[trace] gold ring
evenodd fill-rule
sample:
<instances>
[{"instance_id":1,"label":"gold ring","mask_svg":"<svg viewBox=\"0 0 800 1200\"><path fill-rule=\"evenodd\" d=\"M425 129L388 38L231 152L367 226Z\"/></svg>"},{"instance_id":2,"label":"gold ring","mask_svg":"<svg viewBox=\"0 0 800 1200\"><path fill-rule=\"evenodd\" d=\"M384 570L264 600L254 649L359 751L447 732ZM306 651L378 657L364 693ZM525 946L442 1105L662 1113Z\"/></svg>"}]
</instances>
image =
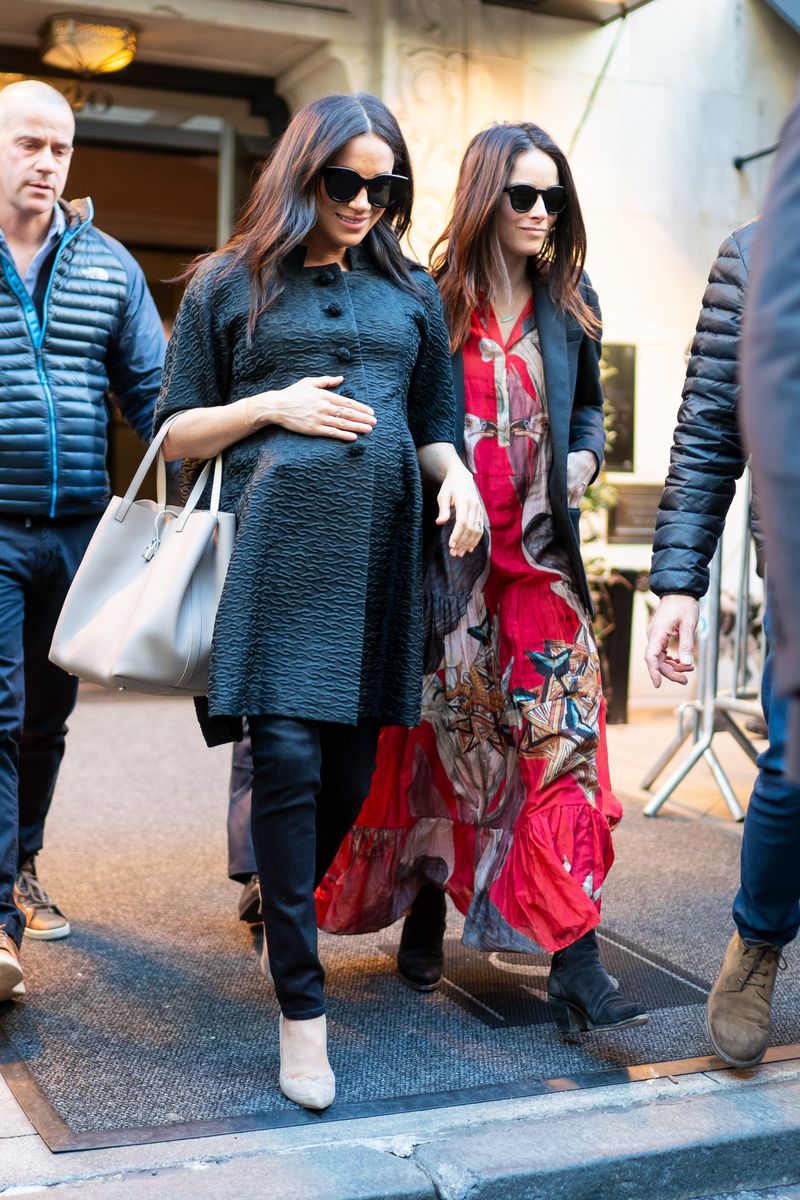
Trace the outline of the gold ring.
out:
<instances>
[{"instance_id":1,"label":"gold ring","mask_svg":"<svg viewBox=\"0 0 800 1200\"><path fill-rule=\"evenodd\" d=\"M342 407L338 407L335 412L335 416L337 419L341 418L343 411Z\"/></svg>"}]
</instances>

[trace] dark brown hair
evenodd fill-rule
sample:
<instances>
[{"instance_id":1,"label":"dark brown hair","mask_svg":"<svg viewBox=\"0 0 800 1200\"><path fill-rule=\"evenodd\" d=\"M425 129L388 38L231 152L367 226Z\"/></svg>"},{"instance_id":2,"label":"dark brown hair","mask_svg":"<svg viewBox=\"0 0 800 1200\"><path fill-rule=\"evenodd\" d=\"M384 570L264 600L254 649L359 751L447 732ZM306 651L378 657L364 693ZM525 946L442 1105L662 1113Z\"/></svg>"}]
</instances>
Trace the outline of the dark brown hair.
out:
<instances>
[{"instance_id":1,"label":"dark brown hair","mask_svg":"<svg viewBox=\"0 0 800 1200\"><path fill-rule=\"evenodd\" d=\"M534 146L549 155L557 164L559 181L566 189L566 208L560 213L540 254L529 262L530 276L544 278L555 305L575 318L589 335L596 338L600 332L599 320L578 290L586 256L586 233L570 167L563 152L543 129L531 123L498 123L473 137L462 160L450 221L431 251L430 265L442 295L454 352L464 343L469 332L471 315L481 298L489 294L491 283L508 277L496 230L496 212L517 157Z\"/></svg>"},{"instance_id":2,"label":"dark brown hair","mask_svg":"<svg viewBox=\"0 0 800 1200\"><path fill-rule=\"evenodd\" d=\"M261 171L244 212L226 245L202 257L189 268L188 276L218 261L223 261L223 274L237 264L245 265L253 289L247 330L251 333L259 315L278 299L285 287L281 266L290 252L303 243L317 222L317 190L320 174L351 139L371 132L388 144L394 156L394 172L409 177L408 191L399 202L386 210L364 238L379 269L400 284L414 289L411 271L398 242L410 226L413 197L413 179L408 149L396 120L386 106L373 95L330 95L308 104L293 117Z\"/></svg>"}]
</instances>

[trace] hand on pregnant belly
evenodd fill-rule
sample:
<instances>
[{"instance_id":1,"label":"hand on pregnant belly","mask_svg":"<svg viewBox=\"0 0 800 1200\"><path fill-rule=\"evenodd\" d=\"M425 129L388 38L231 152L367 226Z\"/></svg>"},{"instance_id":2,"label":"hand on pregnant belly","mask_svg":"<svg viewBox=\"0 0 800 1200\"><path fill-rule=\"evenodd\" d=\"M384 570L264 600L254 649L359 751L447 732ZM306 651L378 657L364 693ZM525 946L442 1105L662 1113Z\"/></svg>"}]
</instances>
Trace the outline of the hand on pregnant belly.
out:
<instances>
[{"instance_id":1,"label":"hand on pregnant belly","mask_svg":"<svg viewBox=\"0 0 800 1200\"><path fill-rule=\"evenodd\" d=\"M322 436L344 441L354 441L359 434L370 433L376 423L374 412L368 405L326 390L339 386L343 381L343 376L303 378L287 388L250 397L245 402L252 411L254 428L275 423L291 431L311 436Z\"/></svg>"}]
</instances>

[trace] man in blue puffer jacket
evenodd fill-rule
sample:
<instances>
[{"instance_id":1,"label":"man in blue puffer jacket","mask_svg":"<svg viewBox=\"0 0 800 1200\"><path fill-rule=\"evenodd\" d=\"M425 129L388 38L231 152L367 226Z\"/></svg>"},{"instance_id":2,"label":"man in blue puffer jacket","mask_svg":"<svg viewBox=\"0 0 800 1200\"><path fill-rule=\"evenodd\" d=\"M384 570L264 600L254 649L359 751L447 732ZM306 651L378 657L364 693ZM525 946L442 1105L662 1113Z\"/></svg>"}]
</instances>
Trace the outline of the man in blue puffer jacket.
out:
<instances>
[{"instance_id":1,"label":"man in blue puffer jacket","mask_svg":"<svg viewBox=\"0 0 800 1200\"><path fill-rule=\"evenodd\" d=\"M149 437L164 357L163 328L139 266L121 245L93 227L91 202L61 202L72 153L75 118L60 92L38 81L9 84L0 94L0 1001L24 992L18 952L23 932L43 940L67 936L71 926L37 879L35 863L64 748L66 721L76 701L77 682L47 661L50 642L64 597L108 498L106 395L112 393L129 423L144 440Z\"/></svg>"}]
</instances>

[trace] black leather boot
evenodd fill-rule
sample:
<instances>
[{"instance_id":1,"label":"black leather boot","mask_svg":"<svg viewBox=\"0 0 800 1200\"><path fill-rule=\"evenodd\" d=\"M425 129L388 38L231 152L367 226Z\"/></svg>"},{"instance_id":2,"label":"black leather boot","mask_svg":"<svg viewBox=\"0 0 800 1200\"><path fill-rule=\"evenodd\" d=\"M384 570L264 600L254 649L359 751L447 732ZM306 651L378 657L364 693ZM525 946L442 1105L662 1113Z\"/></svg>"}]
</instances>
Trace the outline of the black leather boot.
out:
<instances>
[{"instance_id":1,"label":"black leather boot","mask_svg":"<svg viewBox=\"0 0 800 1200\"><path fill-rule=\"evenodd\" d=\"M646 1024L650 1015L637 1003L623 997L602 964L595 934L593 929L571 945L553 955L548 985L548 996L551 1010L558 1029L563 1033L575 1033L590 1030L608 1030Z\"/></svg>"},{"instance_id":2,"label":"black leather boot","mask_svg":"<svg viewBox=\"0 0 800 1200\"><path fill-rule=\"evenodd\" d=\"M426 992L435 990L439 985L443 971L443 943L446 924L446 901L444 891L435 884L425 884L418 893L404 922L397 959L399 974L404 981L417 990Z\"/></svg>"}]
</instances>

